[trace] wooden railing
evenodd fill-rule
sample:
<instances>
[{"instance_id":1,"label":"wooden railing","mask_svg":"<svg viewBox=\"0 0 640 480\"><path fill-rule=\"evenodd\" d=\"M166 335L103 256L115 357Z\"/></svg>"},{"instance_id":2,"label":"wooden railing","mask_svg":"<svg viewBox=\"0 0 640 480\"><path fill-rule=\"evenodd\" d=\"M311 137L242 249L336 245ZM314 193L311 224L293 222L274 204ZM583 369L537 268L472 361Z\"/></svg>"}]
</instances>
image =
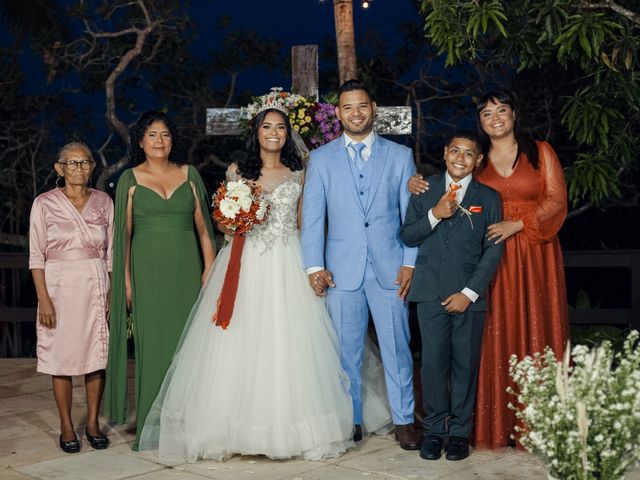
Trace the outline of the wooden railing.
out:
<instances>
[{"instance_id":1,"label":"wooden railing","mask_svg":"<svg viewBox=\"0 0 640 480\"><path fill-rule=\"evenodd\" d=\"M602 268L624 268L631 271L631 279L628 287L623 284L623 288L628 288L630 292L630 308L604 308L570 309L570 320L572 324L592 325L597 324L620 325L629 325L633 328L640 330L640 250L610 250L608 251L568 251L564 252L565 269L597 267Z\"/></svg>"},{"instance_id":2,"label":"wooden railing","mask_svg":"<svg viewBox=\"0 0 640 480\"><path fill-rule=\"evenodd\" d=\"M571 324L590 325L624 325L640 330L640 250L614 250L610 251L564 251L565 266L567 270L571 269L595 267L608 268L624 268L631 271L631 279L629 287L631 300L629 308L600 308L570 309L570 320ZM0 354L8 356L22 356L22 324L36 321L36 309L32 307L23 307L20 284L22 280L19 274L28 270L28 256L24 253L0 253Z\"/></svg>"}]
</instances>

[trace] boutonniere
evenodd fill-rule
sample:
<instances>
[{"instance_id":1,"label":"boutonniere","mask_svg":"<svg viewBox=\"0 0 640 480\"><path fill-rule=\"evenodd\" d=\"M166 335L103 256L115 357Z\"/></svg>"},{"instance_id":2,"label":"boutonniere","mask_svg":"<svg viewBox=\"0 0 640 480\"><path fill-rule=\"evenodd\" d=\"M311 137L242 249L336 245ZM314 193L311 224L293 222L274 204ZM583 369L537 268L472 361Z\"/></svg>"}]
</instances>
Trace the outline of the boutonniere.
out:
<instances>
[{"instance_id":1,"label":"boutonniere","mask_svg":"<svg viewBox=\"0 0 640 480\"><path fill-rule=\"evenodd\" d=\"M463 214L467 217L470 222L471 227L473 230L473 224L471 216L475 213L482 213L482 206L470 206L468 209L464 207L457 202L456 203L456 208ZM456 191L462 188L460 185L452 183L449 189L448 193L448 197L455 200L456 198Z\"/></svg>"}]
</instances>

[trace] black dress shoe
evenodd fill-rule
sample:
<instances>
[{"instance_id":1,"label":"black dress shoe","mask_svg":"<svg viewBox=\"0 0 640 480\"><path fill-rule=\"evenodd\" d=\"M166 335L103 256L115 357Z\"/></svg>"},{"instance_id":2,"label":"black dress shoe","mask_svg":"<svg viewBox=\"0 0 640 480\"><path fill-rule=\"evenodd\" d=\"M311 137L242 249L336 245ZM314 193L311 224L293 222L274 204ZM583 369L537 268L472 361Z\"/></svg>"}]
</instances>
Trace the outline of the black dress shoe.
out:
<instances>
[{"instance_id":1,"label":"black dress shoe","mask_svg":"<svg viewBox=\"0 0 640 480\"><path fill-rule=\"evenodd\" d=\"M461 437L457 437L454 436L450 437L446 455L446 459L453 461L463 460L469 456L469 443L467 438Z\"/></svg>"},{"instance_id":2,"label":"black dress shoe","mask_svg":"<svg viewBox=\"0 0 640 480\"><path fill-rule=\"evenodd\" d=\"M95 436L90 435L86 429L85 431L85 435L91 446L93 448L97 450L101 449L105 449L109 446L110 442L108 438L103 434Z\"/></svg>"},{"instance_id":3,"label":"black dress shoe","mask_svg":"<svg viewBox=\"0 0 640 480\"><path fill-rule=\"evenodd\" d=\"M423 441L422 446L420 450L420 457L427 460L438 460L441 456L442 451L444 442L442 438L435 435L426 435Z\"/></svg>"},{"instance_id":4,"label":"black dress shoe","mask_svg":"<svg viewBox=\"0 0 640 480\"><path fill-rule=\"evenodd\" d=\"M60 435L59 440L59 445L62 450L66 453L78 453L80 450L80 442L76 437L74 440L64 441L62 439L62 435Z\"/></svg>"},{"instance_id":5,"label":"black dress shoe","mask_svg":"<svg viewBox=\"0 0 640 480\"><path fill-rule=\"evenodd\" d=\"M362 429L361 425L357 424L354 427L353 440L354 442L358 442L362 441L363 438Z\"/></svg>"}]
</instances>

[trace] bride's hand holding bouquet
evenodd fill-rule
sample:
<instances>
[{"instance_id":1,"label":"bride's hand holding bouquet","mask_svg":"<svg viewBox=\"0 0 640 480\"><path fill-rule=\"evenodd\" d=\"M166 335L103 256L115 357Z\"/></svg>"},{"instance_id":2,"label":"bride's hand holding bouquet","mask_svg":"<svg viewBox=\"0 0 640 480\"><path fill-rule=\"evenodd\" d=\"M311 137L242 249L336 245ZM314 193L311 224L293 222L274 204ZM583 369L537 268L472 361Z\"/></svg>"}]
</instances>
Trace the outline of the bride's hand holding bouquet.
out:
<instances>
[{"instance_id":1,"label":"bride's hand holding bouquet","mask_svg":"<svg viewBox=\"0 0 640 480\"><path fill-rule=\"evenodd\" d=\"M256 225L264 222L268 215L269 205L263 194L261 187L255 184L251 184L243 179L229 181L220 185L213 196L213 218L222 232L228 235L244 235Z\"/></svg>"}]
</instances>

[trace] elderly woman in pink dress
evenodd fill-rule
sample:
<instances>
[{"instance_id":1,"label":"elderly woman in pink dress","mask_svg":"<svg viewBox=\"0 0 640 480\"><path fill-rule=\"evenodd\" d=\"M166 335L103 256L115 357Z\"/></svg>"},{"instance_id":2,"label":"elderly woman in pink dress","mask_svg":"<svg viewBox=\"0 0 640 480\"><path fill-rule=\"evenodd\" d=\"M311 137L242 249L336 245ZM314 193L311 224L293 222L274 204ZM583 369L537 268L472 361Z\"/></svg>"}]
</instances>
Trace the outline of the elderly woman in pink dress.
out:
<instances>
[{"instance_id":1,"label":"elderly woman in pink dress","mask_svg":"<svg viewBox=\"0 0 640 480\"><path fill-rule=\"evenodd\" d=\"M60 150L55 167L58 176L57 185L64 178L64 185L39 195L33 203L30 219L30 253L29 260L38 300L37 343L37 372L52 375L53 391L60 418L59 447L66 453L77 453L81 448L71 417L72 395L72 376L84 375L86 392L87 411L86 438L94 449L108 448L109 440L99 429L98 418L108 356L108 321L113 213L113 202L106 193L89 188L88 183L95 166L90 149L84 143L74 142L66 145Z\"/></svg>"}]
</instances>

